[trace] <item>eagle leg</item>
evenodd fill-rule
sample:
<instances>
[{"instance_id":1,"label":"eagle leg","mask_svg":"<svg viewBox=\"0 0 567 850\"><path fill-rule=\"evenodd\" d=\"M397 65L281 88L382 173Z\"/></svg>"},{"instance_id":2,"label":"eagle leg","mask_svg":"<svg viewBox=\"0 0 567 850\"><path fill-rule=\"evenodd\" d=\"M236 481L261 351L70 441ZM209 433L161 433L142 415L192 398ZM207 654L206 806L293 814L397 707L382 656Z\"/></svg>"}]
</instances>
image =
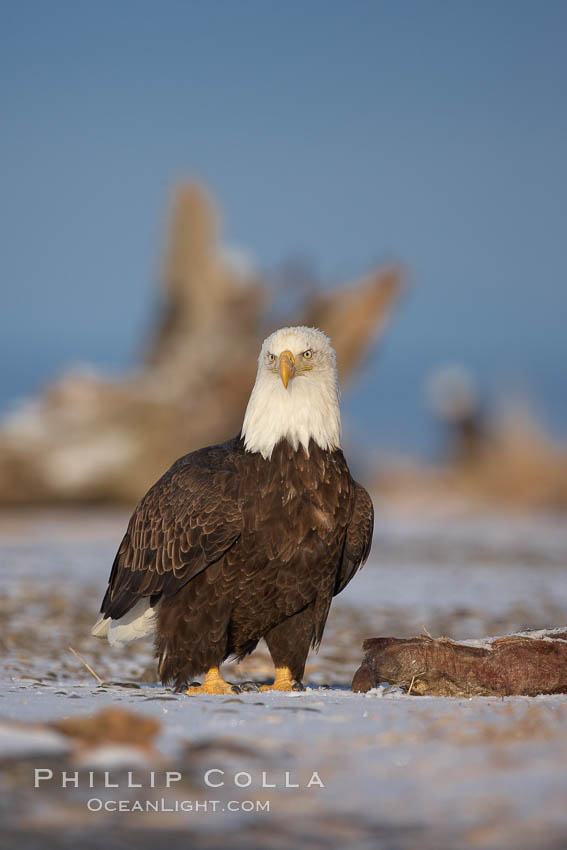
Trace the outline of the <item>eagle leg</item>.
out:
<instances>
[{"instance_id":1,"label":"eagle leg","mask_svg":"<svg viewBox=\"0 0 567 850\"><path fill-rule=\"evenodd\" d=\"M276 675L273 685L263 687L262 690L279 690L283 691L304 690L301 680L304 674L305 664L314 632L314 623L315 609L313 603L302 610L285 619L272 629L264 636L274 664Z\"/></svg>"},{"instance_id":2,"label":"eagle leg","mask_svg":"<svg viewBox=\"0 0 567 850\"><path fill-rule=\"evenodd\" d=\"M238 686L227 683L221 676L218 667L211 667L207 673L204 681L202 685L192 685L184 692L188 695L207 694L232 694L241 692Z\"/></svg>"},{"instance_id":3,"label":"eagle leg","mask_svg":"<svg viewBox=\"0 0 567 850\"><path fill-rule=\"evenodd\" d=\"M273 690L286 691L301 691L305 690L303 684L293 678L290 669L287 667L276 668L275 681L270 685L264 685L261 687L261 691L269 691Z\"/></svg>"}]
</instances>

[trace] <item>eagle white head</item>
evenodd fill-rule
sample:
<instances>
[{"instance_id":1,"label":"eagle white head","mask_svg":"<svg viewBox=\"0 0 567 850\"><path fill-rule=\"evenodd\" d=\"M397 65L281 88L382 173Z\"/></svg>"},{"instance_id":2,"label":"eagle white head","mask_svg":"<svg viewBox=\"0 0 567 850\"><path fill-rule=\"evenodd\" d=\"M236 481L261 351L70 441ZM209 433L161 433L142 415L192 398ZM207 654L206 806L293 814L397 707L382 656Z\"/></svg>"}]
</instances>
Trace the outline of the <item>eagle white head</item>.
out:
<instances>
[{"instance_id":1,"label":"eagle white head","mask_svg":"<svg viewBox=\"0 0 567 850\"><path fill-rule=\"evenodd\" d=\"M323 450L332 450L340 447L341 426L336 355L326 335L317 329L300 326L283 328L274 332L264 341L259 355L257 376L245 414L242 433L247 451L260 453L268 460L276 444L285 437L297 451L300 444L308 452L310 438Z\"/></svg>"}]
</instances>

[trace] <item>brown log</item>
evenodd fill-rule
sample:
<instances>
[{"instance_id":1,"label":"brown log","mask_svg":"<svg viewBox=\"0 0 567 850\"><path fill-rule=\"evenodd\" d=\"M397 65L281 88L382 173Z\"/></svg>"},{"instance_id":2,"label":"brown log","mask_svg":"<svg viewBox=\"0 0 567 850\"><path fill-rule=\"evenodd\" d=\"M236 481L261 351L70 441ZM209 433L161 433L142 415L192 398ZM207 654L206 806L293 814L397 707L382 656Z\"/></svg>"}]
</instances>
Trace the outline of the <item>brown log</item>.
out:
<instances>
[{"instance_id":1,"label":"brown log","mask_svg":"<svg viewBox=\"0 0 567 850\"><path fill-rule=\"evenodd\" d=\"M521 695L532 696L567 692L567 629L553 629L534 632L487 639L479 645L453 642L447 638L434 639L424 636L407 639L383 637L369 639L363 642L364 657L361 665L353 676L352 691L365 692L383 682L402 687L409 695L470 696L498 696Z\"/></svg>"}]
</instances>

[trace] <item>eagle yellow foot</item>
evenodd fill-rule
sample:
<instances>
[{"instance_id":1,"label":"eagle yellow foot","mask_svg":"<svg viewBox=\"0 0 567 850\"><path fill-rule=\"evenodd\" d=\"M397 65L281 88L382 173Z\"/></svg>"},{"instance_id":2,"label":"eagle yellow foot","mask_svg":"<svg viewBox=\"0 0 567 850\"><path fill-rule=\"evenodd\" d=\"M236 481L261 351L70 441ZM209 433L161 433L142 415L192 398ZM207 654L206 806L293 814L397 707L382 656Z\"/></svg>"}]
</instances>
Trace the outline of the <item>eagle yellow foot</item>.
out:
<instances>
[{"instance_id":1,"label":"eagle yellow foot","mask_svg":"<svg viewBox=\"0 0 567 850\"><path fill-rule=\"evenodd\" d=\"M301 691L306 690L301 682L294 679L291 674L289 668L276 668L276 674L274 682L270 685L264 685L261 687L261 691L269 691L273 690L284 691Z\"/></svg>"},{"instance_id":2,"label":"eagle yellow foot","mask_svg":"<svg viewBox=\"0 0 567 850\"><path fill-rule=\"evenodd\" d=\"M218 668L211 668L206 675L202 685L192 685L184 692L188 695L207 694L230 694L239 693L240 689L236 686L226 682L220 675Z\"/></svg>"}]
</instances>

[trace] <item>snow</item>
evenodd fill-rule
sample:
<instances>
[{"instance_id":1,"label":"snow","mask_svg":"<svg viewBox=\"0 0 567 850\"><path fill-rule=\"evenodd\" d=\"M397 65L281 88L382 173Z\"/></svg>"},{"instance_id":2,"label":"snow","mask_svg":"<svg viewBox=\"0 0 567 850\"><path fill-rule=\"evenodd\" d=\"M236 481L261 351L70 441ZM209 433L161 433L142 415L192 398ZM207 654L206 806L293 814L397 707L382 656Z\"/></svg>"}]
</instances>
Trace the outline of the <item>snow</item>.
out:
<instances>
[{"instance_id":1,"label":"snow","mask_svg":"<svg viewBox=\"0 0 567 850\"><path fill-rule=\"evenodd\" d=\"M398 515L379 518L371 561L335 603L320 655L309 659L305 693L249 692L227 696L184 696L141 679L153 652L146 641L119 650L88 636L127 517L107 512L7 515L0 518L0 577L4 591L0 704L1 817L7 845L54 847L156 847L166 838L199 847L428 848L435 850L458 847L557 848L567 845L567 696L456 699L408 696L386 682L366 694L352 694L347 686L362 656L360 644L363 637L418 634L424 625L434 636L479 640L486 635L563 625L567 603L567 529L560 519L475 518L469 521L428 521ZM105 743L79 746L45 724L63 717L93 714L109 706L158 718L162 728L152 751ZM266 679L271 675L266 654L260 650L243 669L227 666L229 680ZM122 811L89 811L92 800L126 801ZM72 644L107 684L100 686L67 649ZM52 769L54 780L32 787L35 768ZM61 771L78 772L79 787L61 787ZM165 801L159 811L139 813L133 803ZM242 811L244 801L270 803L270 811ZM181 780L166 788L166 771L181 773ZM128 787L128 768L142 788ZM211 769L213 781L225 784L211 788L205 778ZM105 771L119 788L105 787ZM192 804L192 810L178 810L180 800Z\"/></svg>"}]
</instances>

